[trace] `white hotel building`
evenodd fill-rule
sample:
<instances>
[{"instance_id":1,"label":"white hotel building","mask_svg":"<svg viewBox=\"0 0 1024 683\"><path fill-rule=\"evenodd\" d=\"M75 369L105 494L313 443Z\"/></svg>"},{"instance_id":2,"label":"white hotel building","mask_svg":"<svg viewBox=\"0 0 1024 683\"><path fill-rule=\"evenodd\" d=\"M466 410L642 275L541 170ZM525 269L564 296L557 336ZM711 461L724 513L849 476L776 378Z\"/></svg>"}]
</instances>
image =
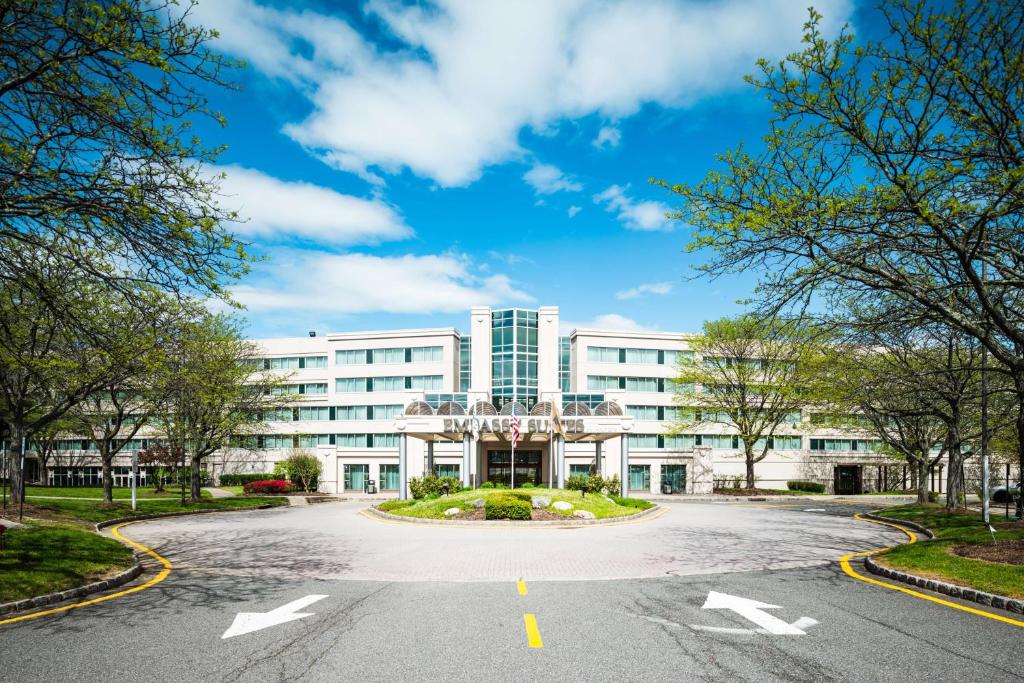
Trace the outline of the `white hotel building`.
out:
<instances>
[{"instance_id":1,"label":"white hotel building","mask_svg":"<svg viewBox=\"0 0 1024 683\"><path fill-rule=\"evenodd\" d=\"M665 434L680 409L674 377L678 356L691 357L686 334L580 329L561 335L558 307L495 310L475 306L470 313L469 334L448 328L343 333L259 340L264 368L284 373L294 405L268 415L261 433L240 438L209 464L214 480L224 473L271 472L274 463L298 447L317 454L324 466L319 489L330 493L363 492L372 480L381 495L405 495L407 478L433 472L478 486L487 480L509 483L511 472L510 416L514 406L523 432L515 452L515 481L560 486L569 476L597 471L606 476L619 473L629 494L710 493L714 482L741 483L746 471L739 442L728 425L705 421L677 437ZM877 453L878 442L864 435L844 434L814 423L813 414L794 414L756 469L758 487L783 489L791 479L820 481L831 491L853 493L909 486L911 474L902 462ZM51 468L51 483L74 484L88 466ZM552 404L561 415L561 431L551 429ZM939 467L931 487L941 491L945 479ZM115 471L127 475L128 455ZM98 475L98 467L85 475L91 484Z\"/></svg>"}]
</instances>

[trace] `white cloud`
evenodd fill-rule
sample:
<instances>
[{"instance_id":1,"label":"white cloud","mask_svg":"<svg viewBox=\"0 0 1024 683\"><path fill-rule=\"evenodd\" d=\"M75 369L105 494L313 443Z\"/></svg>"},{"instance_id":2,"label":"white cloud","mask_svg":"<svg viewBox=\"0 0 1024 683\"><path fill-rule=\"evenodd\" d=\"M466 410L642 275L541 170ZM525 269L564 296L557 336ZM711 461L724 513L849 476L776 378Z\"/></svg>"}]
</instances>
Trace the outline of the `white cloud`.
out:
<instances>
[{"instance_id":1,"label":"white cloud","mask_svg":"<svg viewBox=\"0 0 1024 683\"><path fill-rule=\"evenodd\" d=\"M582 207L574 205L570 206L567 212L570 219L574 218L581 210L582 212Z\"/></svg>"},{"instance_id":2,"label":"white cloud","mask_svg":"<svg viewBox=\"0 0 1024 683\"><path fill-rule=\"evenodd\" d=\"M659 282L657 283L645 283L632 288L620 291L615 294L616 299L621 300L626 300L635 299L648 294L655 295L665 295L670 293L673 288L673 282Z\"/></svg>"},{"instance_id":3,"label":"white cloud","mask_svg":"<svg viewBox=\"0 0 1024 683\"><path fill-rule=\"evenodd\" d=\"M604 205L607 211L616 213L618 218L627 228L642 231L654 231L658 230L669 231L674 228L674 223L664 216L673 210L666 204L651 200L636 201L626 193L630 186L613 185L593 197L595 203Z\"/></svg>"},{"instance_id":4,"label":"white cloud","mask_svg":"<svg viewBox=\"0 0 1024 683\"><path fill-rule=\"evenodd\" d=\"M526 264L533 264L536 262L529 258L513 252L502 252L495 250L488 251L488 258L502 262L513 267Z\"/></svg>"},{"instance_id":5,"label":"white cloud","mask_svg":"<svg viewBox=\"0 0 1024 683\"><path fill-rule=\"evenodd\" d=\"M492 305L533 302L533 297L518 288L506 274L496 274L483 277L473 274L473 265L467 257L458 254L408 255L385 257L355 253L337 254L289 249L275 251L273 262L256 265L261 285L244 285L233 288L233 296L253 313L317 311L321 314L396 313L424 314L463 311L474 305Z\"/></svg>"},{"instance_id":6,"label":"white cloud","mask_svg":"<svg viewBox=\"0 0 1024 683\"><path fill-rule=\"evenodd\" d=\"M573 322L564 320L560 321L560 334L567 335L574 329L592 329L626 331L652 331L652 328L646 327L632 319L618 314L609 313L598 315L589 321L579 322Z\"/></svg>"},{"instance_id":7,"label":"white cloud","mask_svg":"<svg viewBox=\"0 0 1024 683\"><path fill-rule=\"evenodd\" d=\"M438 0L430 5L407 5L391 0L371 0L361 6L369 21L379 22L382 38L369 41L341 19L308 10L272 9L250 0L206 0L194 12L199 20L222 31L219 48L246 59L264 73L297 85L313 106L307 118L285 125L285 132L328 163L374 180L380 177L371 168L387 174L409 169L446 187L471 184L486 166L525 156L518 139L524 127L543 134L557 128L559 121L595 114L615 121L630 116L648 102L668 107L688 106L705 96L743 87L741 76L751 71L757 57L776 58L797 48L807 14L803 3L786 0L722 0L713 3L702 0L580 0L526 4L518 0ZM826 17L824 32L829 34L851 14L851 0L821 0L815 5Z\"/></svg>"},{"instance_id":8,"label":"white cloud","mask_svg":"<svg viewBox=\"0 0 1024 683\"><path fill-rule=\"evenodd\" d=\"M549 164L536 163L532 168L523 175L523 179L539 194L551 194L562 191L573 192L580 192L583 188L582 184L570 179L558 168Z\"/></svg>"},{"instance_id":9,"label":"white cloud","mask_svg":"<svg viewBox=\"0 0 1024 683\"><path fill-rule=\"evenodd\" d=\"M592 143L594 147L601 149L606 148L613 148L618 146L621 141L621 133L617 128L610 126L604 126L599 130L598 134Z\"/></svg>"},{"instance_id":10,"label":"white cloud","mask_svg":"<svg viewBox=\"0 0 1024 683\"><path fill-rule=\"evenodd\" d=\"M376 244L383 241L404 239L412 235L412 231L393 207L379 199L368 199L342 194L328 188L304 182L284 181L255 170L238 166L229 165L208 168L205 172L226 174L222 182L220 204L225 208L238 211L241 222L233 225L231 230L245 237L258 238L262 241L285 241L292 238L304 238L332 245Z\"/></svg>"}]
</instances>

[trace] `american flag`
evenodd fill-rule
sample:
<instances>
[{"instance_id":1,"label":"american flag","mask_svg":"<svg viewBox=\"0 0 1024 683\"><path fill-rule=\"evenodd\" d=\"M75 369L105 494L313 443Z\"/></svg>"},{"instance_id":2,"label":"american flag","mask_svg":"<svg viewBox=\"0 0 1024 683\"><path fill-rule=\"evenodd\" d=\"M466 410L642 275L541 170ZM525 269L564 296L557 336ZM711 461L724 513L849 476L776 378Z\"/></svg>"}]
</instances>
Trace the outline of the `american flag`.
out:
<instances>
[{"instance_id":1,"label":"american flag","mask_svg":"<svg viewBox=\"0 0 1024 683\"><path fill-rule=\"evenodd\" d=\"M513 408L510 422L512 437L511 436L512 449L514 450L520 435L520 425L517 415L516 417L514 406Z\"/></svg>"}]
</instances>

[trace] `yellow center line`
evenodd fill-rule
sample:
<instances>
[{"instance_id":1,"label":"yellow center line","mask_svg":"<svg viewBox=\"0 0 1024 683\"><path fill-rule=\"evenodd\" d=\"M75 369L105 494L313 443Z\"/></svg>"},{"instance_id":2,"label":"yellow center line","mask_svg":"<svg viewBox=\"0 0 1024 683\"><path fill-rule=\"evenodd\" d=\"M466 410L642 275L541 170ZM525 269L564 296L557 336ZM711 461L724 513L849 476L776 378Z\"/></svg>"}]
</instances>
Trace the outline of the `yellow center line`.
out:
<instances>
[{"instance_id":1,"label":"yellow center line","mask_svg":"<svg viewBox=\"0 0 1024 683\"><path fill-rule=\"evenodd\" d=\"M524 614L524 622L528 640L528 644L530 648L543 648L543 644L537 624L535 615L531 613Z\"/></svg>"},{"instance_id":2,"label":"yellow center line","mask_svg":"<svg viewBox=\"0 0 1024 683\"><path fill-rule=\"evenodd\" d=\"M875 585L897 591L938 604L1016 626L1024 628L1024 621L1018 620L962 605L913 590L874 579L857 573L850 565L850 560L856 558L882 552L896 546L848 554L839 559L841 567L845 573L853 578ZM858 513L853 516L856 519L899 529L909 537L909 543L917 542L917 537L911 530L896 524L865 518Z\"/></svg>"},{"instance_id":3,"label":"yellow center line","mask_svg":"<svg viewBox=\"0 0 1024 683\"><path fill-rule=\"evenodd\" d=\"M528 594L526 583L522 579L518 579L516 583L517 583L517 587L519 595L523 595L524 596Z\"/></svg>"},{"instance_id":4,"label":"yellow center line","mask_svg":"<svg viewBox=\"0 0 1024 683\"><path fill-rule=\"evenodd\" d=\"M162 565L162 569L155 577L144 583L122 591L85 601L7 619L0 620L0 625L8 624L32 619L100 603L147 589L165 580L171 571L172 565L170 561L148 548L121 535L118 530L128 525L137 523L137 521L119 524L111 528L111 534L123 542L149 555L155 559Z\"/></svg>"}]
</instances>

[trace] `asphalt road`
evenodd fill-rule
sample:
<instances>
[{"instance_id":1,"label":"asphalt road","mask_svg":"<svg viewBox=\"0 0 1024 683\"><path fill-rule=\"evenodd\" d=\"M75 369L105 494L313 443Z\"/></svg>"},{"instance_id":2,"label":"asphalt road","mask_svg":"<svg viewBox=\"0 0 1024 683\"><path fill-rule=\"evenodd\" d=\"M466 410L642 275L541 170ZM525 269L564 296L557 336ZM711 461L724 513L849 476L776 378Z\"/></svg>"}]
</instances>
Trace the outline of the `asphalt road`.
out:
<instances>
[{"instance_id":1,"label":"asphalt road","mask_svg":"<svg viewBox=\"0 0 1024 683\"><path fill-rule=\"evenodd\" d=\"M339 503L300 508L163 520L127 527L123 533L164 555L176 566L166 581L144 591L56 615L0 627L0 680L11 681L530 680L716 680L1019 681L1024 661L1024 629L857 581L843 574L835 560L841 554L900 542L899 532L848 518L855 506L771 504L670 504L668 513L654 520L616 526L569 529L475 529L410 526L360 517L360 503ZM323 597L300 609L310 616L224 639L238 612L263 613L314 594ZM773 605L751 613L770 616L765 630L730 608L702 608L712 592ZM532 648L526 614L535 619Z\"/></svg>"}]
</instances>

